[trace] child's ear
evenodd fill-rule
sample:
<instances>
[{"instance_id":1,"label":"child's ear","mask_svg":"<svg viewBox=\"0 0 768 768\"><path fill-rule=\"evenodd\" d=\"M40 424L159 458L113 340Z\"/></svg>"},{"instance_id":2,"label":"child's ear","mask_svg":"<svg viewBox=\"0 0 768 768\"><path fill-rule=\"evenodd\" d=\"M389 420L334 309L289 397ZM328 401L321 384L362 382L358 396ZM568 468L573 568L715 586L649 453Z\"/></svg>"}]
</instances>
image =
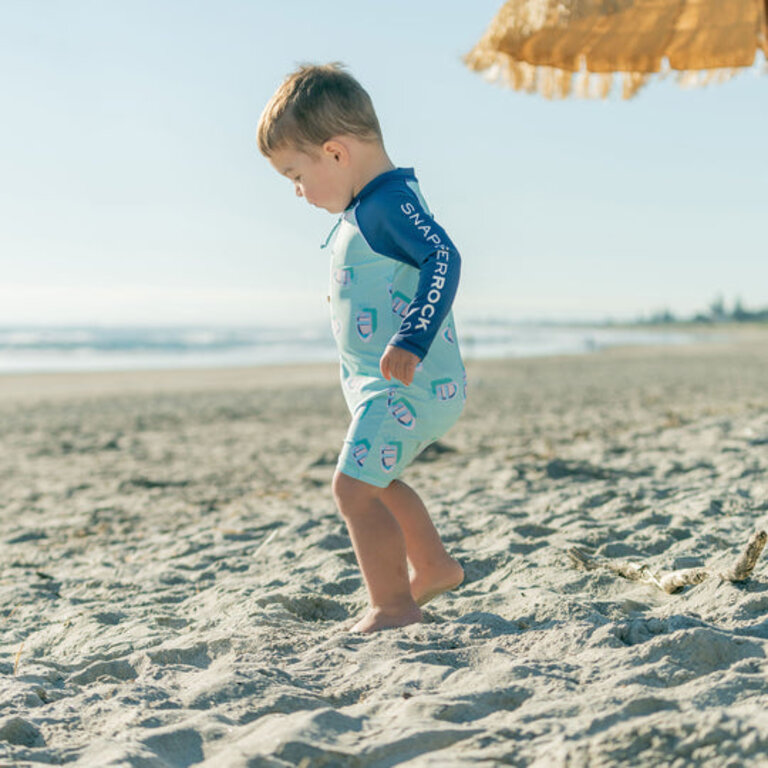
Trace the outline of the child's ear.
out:
<instances>
[{"instance_id":1,"label":"child's ear","mask_svg":"<svg viewBox=\"0 0 768 768\"><path fill-rule=\"evenodd\" d=\"M324 143L323 148L325 155L333 159L334 161L343 166L347 165L349 161L349 151L345 143L337 139L330 139Z\"/></svg>"}]
</instances>

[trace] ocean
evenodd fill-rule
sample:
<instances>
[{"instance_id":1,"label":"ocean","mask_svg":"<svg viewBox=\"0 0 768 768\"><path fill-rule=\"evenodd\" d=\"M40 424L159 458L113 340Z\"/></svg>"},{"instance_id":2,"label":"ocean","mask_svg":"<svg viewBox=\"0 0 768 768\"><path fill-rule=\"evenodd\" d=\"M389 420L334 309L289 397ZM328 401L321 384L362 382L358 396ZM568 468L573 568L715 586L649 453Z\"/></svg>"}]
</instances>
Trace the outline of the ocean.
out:
<instances>
[{"instance_id":1,"label":"ocean","mask_svg":"<svg viewBox=\"0 0 768 768\"><path fill-rule=\"evenodd\" d=\"M334 361L337 355L329 328L303 328L105 327L0 327L0 374L40 372L94 371L252 366L268 364ZM561 354L583 354L614 346L688 344L722 338L722 334L678 330L534 323L511 323L495 321L465 321L459 325L462 332L459 339L464 358L528 357Z\"/></svg>"}]
</instances>

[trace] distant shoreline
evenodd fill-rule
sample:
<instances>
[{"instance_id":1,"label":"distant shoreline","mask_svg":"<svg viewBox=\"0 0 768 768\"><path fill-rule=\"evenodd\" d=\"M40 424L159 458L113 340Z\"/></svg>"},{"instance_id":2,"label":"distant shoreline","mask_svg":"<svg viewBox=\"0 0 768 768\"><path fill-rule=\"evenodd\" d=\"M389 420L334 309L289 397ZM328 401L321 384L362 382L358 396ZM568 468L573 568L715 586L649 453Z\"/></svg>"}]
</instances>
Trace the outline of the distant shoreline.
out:
<instances>
[{"instance_id":1,"label":"distant shoreline","mask_svg":"<svg viewBox=\"0 0 768 768\"><path fill-rule=\"evenodd\" d=\"M325 329L205 329L197 327L165 328L126 328L71 327L42 329L0 329L0 376L89 372L238 369L279 365L332 364L338 359L331 333ZM514 323L475 320L459 324L459 344L466 359L489 359L547 357L562 355L581 355L611 348L629 346L673 346L721 343L733 338L768 338L768 326L757 324L666 324L620 323L612 324L584 323Z\"/></svg>"},{"instance_id":2,"label":"distant shoreline","mask_svg":"<svg viewBox=\"0 0 768 768\"><path fill-rule=\"evenodd\" d=\"M208 389L225 390L282 389L306 386L309 382L318 387L337 387L339 374L337 360L271 363L254 365L159 368L140 368L117 370L80 370L17 372L0 372L0 401L59 399L127 394L174 392L191 392ZM762 340L768 341L767 329L744 329L745 332L688 344L635 344L607 346L584 351L513 357L480 357L465 354L468 371L536 362L553 364L595 355L624 358L653 354L658 357L703 355L715 357L745 349L763 349Z\"/></svg>"}]
</instances>

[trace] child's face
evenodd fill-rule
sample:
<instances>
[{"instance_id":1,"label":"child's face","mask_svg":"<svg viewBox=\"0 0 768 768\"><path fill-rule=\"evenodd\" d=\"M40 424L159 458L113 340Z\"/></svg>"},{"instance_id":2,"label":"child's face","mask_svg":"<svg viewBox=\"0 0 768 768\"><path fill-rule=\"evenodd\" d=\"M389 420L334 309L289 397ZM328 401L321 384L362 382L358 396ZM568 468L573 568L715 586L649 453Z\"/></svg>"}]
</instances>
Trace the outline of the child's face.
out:
<instances>
[{"instance_id":1,"label":"child's face","mask_svg":"<svg viewBox=\"0 0 768 768\"><path fill-rule=\"evenodd\" d=\"M330 142L311 154L297 149L287 148L274 151L269 159L273 167L281 174L293 181L297 197L303 197L312 205L323 208L332 213L340 213L348 206L353 196L353 184L350 176L349 167L338 154L333 152L333 147Z\"/></svg>"}]
</instances>

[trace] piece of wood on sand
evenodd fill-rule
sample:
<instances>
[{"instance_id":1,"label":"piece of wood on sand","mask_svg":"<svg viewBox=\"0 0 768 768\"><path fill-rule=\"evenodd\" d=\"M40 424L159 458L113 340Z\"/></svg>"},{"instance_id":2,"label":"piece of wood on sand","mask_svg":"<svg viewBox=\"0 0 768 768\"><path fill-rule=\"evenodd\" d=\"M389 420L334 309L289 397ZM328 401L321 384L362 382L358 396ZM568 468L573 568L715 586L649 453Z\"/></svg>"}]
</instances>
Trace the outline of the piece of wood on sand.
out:
<instances>
[{"instance_id":1,"label":"piece of wood on sand","mask_svg":"<svg viewBox=\"0 0 768 768\"><path fill-rule=\"evenodd\" d=\"M720 574L721 578L733 582L739 582L749 579L764 548L768 539L768 533L762 529L754 532L750 538L745 549L732 567Z\"/></svg>"},{"instance_id":2,"label":"piece of wood on sand","mask_svg":"<svg viewBox=\"0 0 768 768\"><path fill-rule=\"evenodd\" d=\"M666 593L673 594L682 591L685 587L699 584L711 576L716 575L725 581L740 582L749 579L765 546L768 535L763 529L752 533L745 549L731 568L718 573L706 568L689 568L666 573L654 573L647 565L624 561L619 561L593 556L576 547L569 548L566 553L576 567L586 570L607 569L626 579L654 585Z\"/></svg>"}]
</instances>

